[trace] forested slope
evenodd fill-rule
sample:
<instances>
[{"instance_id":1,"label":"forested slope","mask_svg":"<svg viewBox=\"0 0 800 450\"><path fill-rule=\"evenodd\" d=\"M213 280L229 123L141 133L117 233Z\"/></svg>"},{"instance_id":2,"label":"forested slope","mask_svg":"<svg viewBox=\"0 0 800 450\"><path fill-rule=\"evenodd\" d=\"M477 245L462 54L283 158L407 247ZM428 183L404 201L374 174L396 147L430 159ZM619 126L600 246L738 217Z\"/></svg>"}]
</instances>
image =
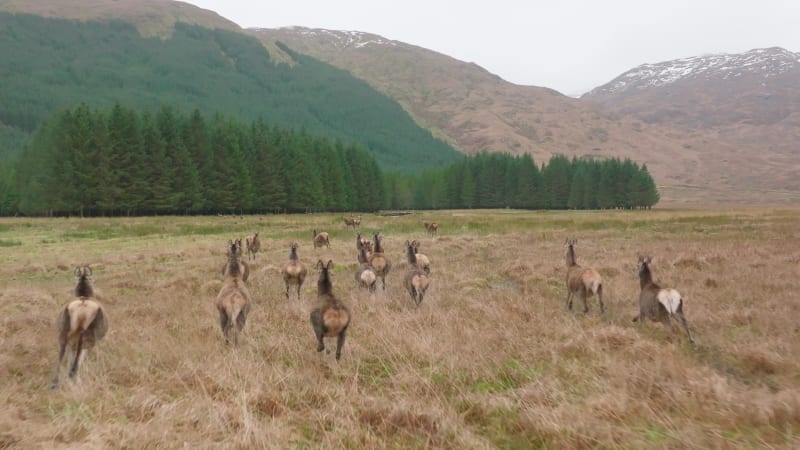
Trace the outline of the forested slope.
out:
<instances>
[{"instance_id":1,"label":"forested slope","mask_svg":"<svg viewBox=\"0 0 800 450\"><path fill-rule=\"evenodd\" d=\"M262 44L255 38L233 31L176 23L170 38L143 38L132 24L121 21L79 21L55 19L23 14L0 13L0 52L3 56L0 89L0 157L16 152L21 144L47 116L83 102L94 107L110 107L116 102L137 107L155 108L165 104L185 110L198 109L206 114L221 113L247 120L262 118L272 124L304 131L317 135L365 145L381 165L400 171L415 171L455 159L459 154L448 145L433 138L429 132L416 125L397 103L346 72L306 56L296 55L296 64L274 64Z\"/></svg>"}]
</instances>

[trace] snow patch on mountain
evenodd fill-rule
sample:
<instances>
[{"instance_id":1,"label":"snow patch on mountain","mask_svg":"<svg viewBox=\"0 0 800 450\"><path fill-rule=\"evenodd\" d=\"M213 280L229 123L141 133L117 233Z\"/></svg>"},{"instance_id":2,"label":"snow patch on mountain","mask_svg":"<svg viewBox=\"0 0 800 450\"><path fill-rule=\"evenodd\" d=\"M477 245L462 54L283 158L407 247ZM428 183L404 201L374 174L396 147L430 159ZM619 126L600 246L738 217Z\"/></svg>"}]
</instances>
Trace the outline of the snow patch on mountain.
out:
<instances>
[{"instance_id":1,"label":"snow patch on mountain","mask_svg":"<svg viewBox=\"0 0 800 450\"><path fill-rule=\"evenodd\" d=\"M594 89L585 95L590 96L600 94L604 95L617 93L632 89L646 89L651 87L668 85L679 81L697 77L726 80L748 74L753 74L768 79L795 70L800 70L800 54L791 52L781 48L756 49L740 54L717 54L698 56L651 64L644 64L624 73L609 83Z\"/></svg>"},{"instance_id":2,"label":"snow patch on mountain","mask_svg":"<svg viewBox=\"0 0 800 450\"><path fill-rule=\"evenodd\" d=\"M378 35L357 31L330 30L326 29L299 27L284 27L279 29L285 31L289 31L310 38L324 38L335 47L340 49L353 48L361 48L369 46L396 46L400 43L382 37Z\"/></svg>"}]
</instances>

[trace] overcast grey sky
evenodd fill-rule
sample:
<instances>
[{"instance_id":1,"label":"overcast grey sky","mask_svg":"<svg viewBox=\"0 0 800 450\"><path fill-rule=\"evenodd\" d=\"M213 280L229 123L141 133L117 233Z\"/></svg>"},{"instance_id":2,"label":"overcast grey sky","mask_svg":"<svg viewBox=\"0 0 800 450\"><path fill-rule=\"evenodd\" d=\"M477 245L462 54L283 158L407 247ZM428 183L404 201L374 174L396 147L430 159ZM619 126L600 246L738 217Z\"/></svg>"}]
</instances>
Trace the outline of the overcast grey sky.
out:
<instances>
[{"instance_id":1,"label":"overcast grey sky","mask_svg":"<svg viewBox=\"0 0 800 450\"><path fill-rule=\"evenodd\" d=\"M625 71L641 64L711 53L736 53L763 47L779 46L800 53L800 0L665 0L656 2L644 0L519 0L463 1L413 0L396 1L364 0L293 0L271 1L219 0L187 0L192 4L212 10L244 27L274 28L293 25L326 29L364 31L433 50L467 62L473 62L513 83L549 87L569 95L580 94L609 81Z\"/></svg>"}]
</instances>

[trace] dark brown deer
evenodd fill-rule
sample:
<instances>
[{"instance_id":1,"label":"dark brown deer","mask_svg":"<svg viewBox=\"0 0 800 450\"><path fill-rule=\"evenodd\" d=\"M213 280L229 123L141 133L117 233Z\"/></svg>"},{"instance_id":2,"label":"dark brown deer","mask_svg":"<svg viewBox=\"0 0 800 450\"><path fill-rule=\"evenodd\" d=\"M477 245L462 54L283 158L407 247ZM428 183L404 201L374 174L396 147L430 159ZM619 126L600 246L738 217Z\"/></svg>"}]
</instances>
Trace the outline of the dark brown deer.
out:
<instances>
[{"instance_id":1,"label":"dark brown deer","mask_svg":"<svg viewBox=\"0 0 800 450\"><path fill-rule=\"evenodd\" d=\"M572 299L575 294L582 300L584 307L583 313L589 312L587 301L587 296L596 295L598 299L601 312L604 313L604 305L602 297L603 293L603 283L601 275L594 269L590 268L584 268L576 263L576 257L574 248L577 242L576 240L565 240L566 254L566 266L567 270L566 281L568 292L566 302L568 310L572 310Z\"/></svg>"},{"instance_id":2,"label":"dark brown deer","mask_svg":"<svg viewBox=\"0 0 800 450\"><path fill-rule=\"evenodd\" d=\"M640 306L640 312L633 320L642 323L645 318L661 322L674 334L675 330L671 320L672 317L676 318L684 328L691 344L696 345L683 312L683 300L681 295L677 290L670 288L662 288L653 281L651 269L652 257L639 256L637 266L641 289L639 302Z\"/></svg>"},{"instance_id":3,"label":"dark brown deer","mask_svg":"<svg viewBox=\"0 0 800 450\"><path fill-rule=\"evenodd\" d=\"M290 297L290 285L296 285L297 298L300 299L300 290L307 274L307 269L299 260L297 252L298 244L293 242L290 247L290 251L289 260L282 270L282 276L285 283L287 301Z\"/></svg>"},{"instance_id":4,"label":"dark brown deer","mask_svg":"<svg viewBox=\"0 0 800 450\"><path fill-rule=\"evenodd\" d=\"M406 240L406 252L409 268L404 277L404 284L408 292L417 307L420 305L429 286L429 278L427 273L418 266L417 256L413 244Z\"/></svg>"},{"instance_id":5,"label":"dark brown deer","mask_svg":"<svg viewBox=\"0 0 800 450\"><path fill-rule=\"evenodd\" d=\"M74 291L76 299L69 303L61 312L57 320L59 348L58 358L50 388L54 390L58 388L60 371L66 350L70 349L70 355L67 359L67 364L70 368L67 376L71 379L75 377L80 363L85 357L87 352L93 348L105 335L108 329L108 323L103 307L95 300L91 268L87 267L82 268L76 268L74 272L77 283ZM72 361L70 365L70 357L72 357Z\"/></svg>"},{"instance_id":6,"label":"dark brown deer","mask_svg":"<svg viewBox=\"0 0 800 450\"><path fill-rule=\"evenodd\" d=\"M244 283L244 274L242 270L241 258L242 254L241 240L229 240L228 262L222 287L214 302L219 313L220 325L227 344L233 341L234 346L238 345L238 337L245 325L251 302L250 294Z\"/></svg>"},{"instance_id":7,"label":"dark brown deer","mask_svg":"<svg viewBox=\"0 0 800 450\"><path fill-rule=\"evenodd\" d=\"M332 283L330 272L333 267L333 263L330 259L326 264L320 259L317 264L319 275L317 286L317 304L310 314L310 321L317 340L317 352L325 350L324 337L337 337L336 357L337 362L340 358L343 346L345 342L346 333L350 322L350 311L333 293Z\"/></svg>"},{"instance_id":8,"label":"dark brown deer","mask_svg":"<svg viewBox=\"0 0 800 450\"><path fill-rule=\"evenodd\" d=\"M382 242L382 238L378 233L374 233L373 238L373 245L374 251L369 257L369 263L370 265L381 280L382 284L382 290L385 290L385 280L386 276L390 271L392 266L390 261L383 251Z\"/></svg>"}]
</instances>

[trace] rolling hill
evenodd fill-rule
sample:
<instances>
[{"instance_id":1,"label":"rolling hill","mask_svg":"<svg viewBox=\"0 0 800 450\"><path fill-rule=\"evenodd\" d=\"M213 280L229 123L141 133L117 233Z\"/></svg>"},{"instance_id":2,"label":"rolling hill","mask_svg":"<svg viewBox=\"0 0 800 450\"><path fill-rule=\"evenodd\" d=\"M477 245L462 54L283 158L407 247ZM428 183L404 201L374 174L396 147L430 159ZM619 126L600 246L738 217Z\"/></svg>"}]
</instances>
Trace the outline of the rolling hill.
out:
<instances>
[{"instance_id":1,"label":"rolling hill","mask_svg":"<svg viewBox=\"0 0 800 450\"><path fill-rule=\"evenodd\" d=\"M589 97L573 99L547 88L513 85L473 64L460 61L430 50L366 33L293 27L277 29L250 29L265 42L282 42L291 48L348 70L399 102L419 122L467 154L485 151L505 151L513 154L530 153L540 162L555 154L589 158L626 157L647 163L662 191L662 198L667 202L781 201L800 198L800 187L786 168L791 158L781 148L760 148L761 136L749 137L746 128L736 133L737 139L724 139L715 130L687 130L667 122L657 122L597 103ZM790 122L777 136L790 136L797 128Z\"/></svg>"}]
</instances>

